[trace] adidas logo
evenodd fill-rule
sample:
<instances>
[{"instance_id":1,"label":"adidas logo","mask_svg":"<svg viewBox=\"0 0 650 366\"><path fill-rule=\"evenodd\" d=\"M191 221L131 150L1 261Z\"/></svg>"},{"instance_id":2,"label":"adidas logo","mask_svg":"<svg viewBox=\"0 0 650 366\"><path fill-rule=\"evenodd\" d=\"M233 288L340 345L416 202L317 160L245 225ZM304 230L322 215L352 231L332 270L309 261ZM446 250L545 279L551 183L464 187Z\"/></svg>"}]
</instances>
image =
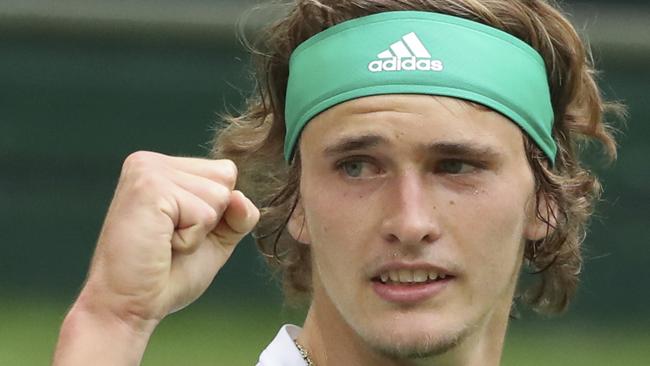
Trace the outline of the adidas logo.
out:
<instances>
[{"instance_id":1,"label":"adidas logo","mask_svg":"<svg viewBox=\"0 0 650 366\"><path fill-rule=\"evenodd\" d=\"M405 70L410 71L418 70L425 71L434 71L439 72L444 69L444 63L440 60L433 60L429 52L422 43L415 33L412 32L402 37L400 41L392 44L389 49L382 52L376 56L380 59L369 62L368 69L372 72L397 71Z\"/></svg>"}]
</instances>

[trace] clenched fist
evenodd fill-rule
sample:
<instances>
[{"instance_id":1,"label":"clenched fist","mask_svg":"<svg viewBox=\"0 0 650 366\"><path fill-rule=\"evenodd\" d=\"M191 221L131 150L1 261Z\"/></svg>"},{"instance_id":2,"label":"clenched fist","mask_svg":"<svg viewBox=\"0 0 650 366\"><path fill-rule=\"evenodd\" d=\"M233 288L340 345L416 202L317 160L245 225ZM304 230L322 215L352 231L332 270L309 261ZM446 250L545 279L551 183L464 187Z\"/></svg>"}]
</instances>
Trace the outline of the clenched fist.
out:
<instances>
[{"instance_id":1,"label":"clenched fist","mask_svg":"<svg viewBox=\"0 0 650 366\"><path fill-rule=\"evenodd\" d=\"M259 219L259 212L250 200L234 189L237 176L236 166L232 161L173 157L150 152L138 152L129 156L125 161L116 191L101 232L86 283L70 313L64 324L55 360L65 358L66 350L65 340L66 331L74 332L81 325L87 333L86 325L94 322L100 326L107 324L134 334L149 334L164 316L189 304L203 293L234 250L237 243L252 229Z\"/></svg>"}]
</instances>

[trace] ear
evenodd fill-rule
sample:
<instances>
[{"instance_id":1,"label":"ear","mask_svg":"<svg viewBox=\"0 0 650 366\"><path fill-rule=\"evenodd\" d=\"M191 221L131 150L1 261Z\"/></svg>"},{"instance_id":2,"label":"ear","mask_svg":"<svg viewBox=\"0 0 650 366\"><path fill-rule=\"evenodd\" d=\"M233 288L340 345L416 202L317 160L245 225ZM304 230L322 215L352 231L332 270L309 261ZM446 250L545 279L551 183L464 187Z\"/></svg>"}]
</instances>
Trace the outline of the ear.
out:
<instances>
[{"instance_id":1,"label":"ear","mask_svg":"<svg viewBox=\"0 0 650 366\"><path fill-rule=\"evenodd\" d=\"M536 193L536 199L533 201L528 210L528 222L524 231L525 239L535 241L543 239L553 233L557 224L557 218L558 210L557 203L541 191Z\"/></svg>"},{"instance_id":2,"label":"ear","mask_svg":"<svg viewBox=\"0 0 650 366\"><path fill-rule=\"evenodd\" d=\"M309 233L309 231L305 217L304 209L302 205L302 201L300 197L296 206L291 215L287 224L287 229L290 235L297 241L304 244L311 244L311 239Z\"/></svg>"}]
</instances>

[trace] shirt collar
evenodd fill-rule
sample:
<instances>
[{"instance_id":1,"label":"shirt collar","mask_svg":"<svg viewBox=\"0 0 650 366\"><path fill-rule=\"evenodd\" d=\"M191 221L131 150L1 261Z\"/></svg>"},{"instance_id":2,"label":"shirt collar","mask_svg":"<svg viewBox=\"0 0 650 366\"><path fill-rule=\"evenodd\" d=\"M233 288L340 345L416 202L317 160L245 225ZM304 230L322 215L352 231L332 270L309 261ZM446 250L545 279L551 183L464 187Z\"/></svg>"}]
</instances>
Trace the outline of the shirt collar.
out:
<instances>
[{"instance_id":1,"label":"shirt collar","mask_svg":"<svg viewBox=\"0 0 650 366\"><path fill-rule=\"evenodd\" d=\"M273 340L260 355L257 366L305 366L306 364L295 345L294 341L302 329L297 326L289 324L285 324L279 331Z\"/></svg>"}]
</instances>

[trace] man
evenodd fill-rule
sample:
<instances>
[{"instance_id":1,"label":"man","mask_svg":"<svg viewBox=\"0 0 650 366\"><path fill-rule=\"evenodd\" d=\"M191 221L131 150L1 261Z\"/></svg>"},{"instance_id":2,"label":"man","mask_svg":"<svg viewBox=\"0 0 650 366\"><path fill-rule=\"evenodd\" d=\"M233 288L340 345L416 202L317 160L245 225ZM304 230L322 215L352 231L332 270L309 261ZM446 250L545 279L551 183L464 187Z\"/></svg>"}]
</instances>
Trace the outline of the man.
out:
<instances>
[{"instance_id":1,"label":"man","mask_svg":"<svg viewBox=\"0 0 650 366\"><path fill-rule=\"evenodd\" d=\"M519 273L524 265L539 272L540 280L524 297L536 310L552 313L564 310L573 294L581 264L580 245L587 220L600 191L597 180L579 163L577 141L600 140L609 155L615 157L615 143L601 115L609 106L601 101L583 43L560 12L544 1L476 0L350 1L300 0L269 32L265 51L260 53L260 97L251 99L248 109L218 134L213 160L171 157L147 152L134 153L127 159L103 228L85 286L63 323L54 365L138 365L152 331L166 315L191 303L205 290L241 238L257 225L254 236L270 264L279 268L287 297L307 295L311 304L303 328L286 325L260 357L259 365L498 365Z\"/></svg>"}]
</instances>

